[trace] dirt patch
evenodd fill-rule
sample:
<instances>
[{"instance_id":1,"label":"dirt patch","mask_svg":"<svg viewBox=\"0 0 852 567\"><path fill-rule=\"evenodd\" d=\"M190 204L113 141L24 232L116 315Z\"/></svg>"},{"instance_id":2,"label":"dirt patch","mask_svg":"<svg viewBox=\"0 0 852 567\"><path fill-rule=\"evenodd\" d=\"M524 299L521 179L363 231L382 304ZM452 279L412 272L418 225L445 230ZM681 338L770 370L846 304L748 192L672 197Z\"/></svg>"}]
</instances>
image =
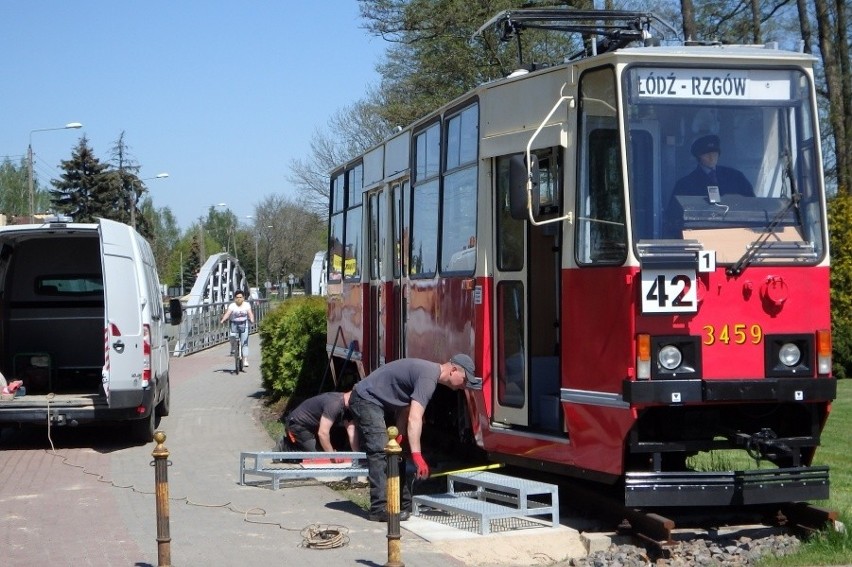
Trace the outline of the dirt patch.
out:
<instances>
[{"instance_id":1,"label":"dirt patch","mask_svg":"<svg viewBox=\"0 0 852 567\"><path fill-rule=\"evenodd\" d=\"M283 398L273 403L264 398L254 408L254 416L262 425L269 435L273 442L273 447L282 437L284 429L280 419L288 403L288 398Z\"/></svg>"},{"instance_id":2,"label":"dirt patch","mask_svg":"<svg viewBox=\"0 0 852 567\"><path fill-rule=\"evenodd\" d=\"M514 567L521 565L528 566L544 566L565 565L572 558L586 557L587 553L578 532L568 528L562 527L556 530L542 528L534 533L498 534L468 538L461 540L449 540L433 542L436 548L459 559L467 565L495 567L499 566Z\"/></svg>"}]
</instances>

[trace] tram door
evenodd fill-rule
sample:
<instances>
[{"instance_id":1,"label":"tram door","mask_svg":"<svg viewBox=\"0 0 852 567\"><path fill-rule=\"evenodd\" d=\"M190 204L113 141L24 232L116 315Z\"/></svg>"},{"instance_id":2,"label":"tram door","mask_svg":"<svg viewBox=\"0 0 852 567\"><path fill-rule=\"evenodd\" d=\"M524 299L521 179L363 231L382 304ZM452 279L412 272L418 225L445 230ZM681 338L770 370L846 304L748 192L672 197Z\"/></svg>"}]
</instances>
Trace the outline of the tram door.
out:
<instances>
[{"instance_id":1,"label":"tram door","mask_svg":"<svg viewBox=\"0 0 852 567\"><path fill-rule=\"evenodd\" d=\"M408 209L410 201L410 184L408 180L403 180L393 184L391 189L392 195L391 225L393 229L393 284L392 288L394 313L393 321L395 326L391 342L394 349L394 358L402 358L406 356L407 294L406 290L409 262L408 263L409 245L408 237L410 224Z\"/></svg>"},{"instance_id":2,"label":"tram door","mask_svg":"<svg viewBox=\"0 0 852 567\"><path fill-rule=\"evenodd\" d=\"M389 320L388 316L393 310L392 299L385 284L389 279L389 251L390 241L389 203L388 190L383 188L368 194L369 210L369 221L368 225L370 254L369 301L369 348L370 352L369 369L373 371L385 362L387 345L386 340L388 330L386 327Z\"/></svg>"},{"instance_id":3,"label":"tram door","mask_svg":"<svg viewBox=\"0 0 852 567\"><path fill-rule=\"evenodd\" d=\"M556 432L562 429L559 370L560 300L560 222L536 226L525 220L511 219L508 196L509 174L509 157L497 158L495 201L495 259L493 299L494 303L494 422ZM543 218L557 216L559 197L559 154L557 150L538 150Z\"/></svg>"}]
</instances>

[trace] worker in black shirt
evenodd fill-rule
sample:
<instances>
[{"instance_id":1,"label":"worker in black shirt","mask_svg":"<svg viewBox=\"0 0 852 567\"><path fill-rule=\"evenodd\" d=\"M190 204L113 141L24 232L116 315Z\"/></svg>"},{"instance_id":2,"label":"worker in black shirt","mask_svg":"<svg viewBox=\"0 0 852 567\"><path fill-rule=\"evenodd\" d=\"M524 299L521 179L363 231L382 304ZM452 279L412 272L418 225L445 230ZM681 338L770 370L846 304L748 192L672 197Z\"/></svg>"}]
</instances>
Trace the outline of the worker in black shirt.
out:
<instances>
[{"instance_id":1,"label":"worker in black shirt","mask_svg":"<svg viewBox=\"0 0 852 567\"><path fill-rule=\"evenodd\" d=\"M318 451L335 452L331 439L331 431L333 426L342 426L346 429L352 451L359 451L359 445L354 423L349 408L349 404L351 392L328 392L305 400L290 413L285 420L290 441L303 451Z\"/></svg>"}]
</instances>

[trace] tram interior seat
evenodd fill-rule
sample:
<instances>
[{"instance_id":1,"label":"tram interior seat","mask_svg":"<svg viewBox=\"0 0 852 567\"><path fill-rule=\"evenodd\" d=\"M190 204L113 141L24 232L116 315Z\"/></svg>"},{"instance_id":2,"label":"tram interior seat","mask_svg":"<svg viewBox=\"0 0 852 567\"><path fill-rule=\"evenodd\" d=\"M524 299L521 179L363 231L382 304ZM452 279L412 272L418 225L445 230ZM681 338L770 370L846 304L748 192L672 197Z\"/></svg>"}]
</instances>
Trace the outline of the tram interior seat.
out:
<instances>
[{"instance_id":1,"label":"tram interior seat","mask_svg":"<svg viewBox=\"0 0 852 567\"><path fill-rule=\"evenodd\" d=\"M531 357L531 397L532 405L531 426L543 429L556 431L562 428L562 416L560 392L559 367L559 358L555 356Z\"/></svg>"}]
</instances>

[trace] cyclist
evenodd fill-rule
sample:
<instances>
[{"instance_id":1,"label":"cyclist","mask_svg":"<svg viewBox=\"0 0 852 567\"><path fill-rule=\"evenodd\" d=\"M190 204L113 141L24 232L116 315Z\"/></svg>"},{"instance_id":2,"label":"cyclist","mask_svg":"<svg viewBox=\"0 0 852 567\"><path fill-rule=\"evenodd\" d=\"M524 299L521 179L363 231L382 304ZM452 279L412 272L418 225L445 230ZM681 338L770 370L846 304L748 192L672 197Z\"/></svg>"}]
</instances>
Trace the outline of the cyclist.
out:
<instances>
[{"instance_id":1,"label":"cyclist","mask_svg":"<svg viewBox=\"0 0 852 567\"><path fill-rule=\"evenodd\" d=\"M254 324L255 320L251 306L248 302L245 302L245 296L243 290L237 290L234 294L234 301L230 304L219 322L224 323L230 319L230 335L237 338L242 341L243 363L243 367L249 367L249 362L248 358L249 352L248 341L250 324Z\"/></svg>"}]
</instances>

